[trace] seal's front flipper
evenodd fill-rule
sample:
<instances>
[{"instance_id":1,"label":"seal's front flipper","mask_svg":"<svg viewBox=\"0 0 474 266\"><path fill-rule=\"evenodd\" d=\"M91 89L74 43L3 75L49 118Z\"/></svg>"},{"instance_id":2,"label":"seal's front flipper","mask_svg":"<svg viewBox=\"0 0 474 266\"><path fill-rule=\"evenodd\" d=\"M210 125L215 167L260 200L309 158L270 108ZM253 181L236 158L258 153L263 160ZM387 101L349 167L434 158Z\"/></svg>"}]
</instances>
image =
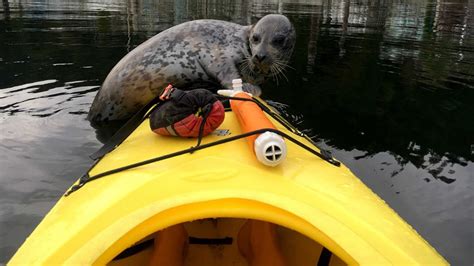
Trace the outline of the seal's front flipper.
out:
<instances>
[{"instance_id":1,"label":"seal's front flipper","mask_svg":"<svg viewBox=\"0 0 474 266\"><path fill-rule=\"evenodd\" d=\"M243 83L243 91L247 92L253 95L254 96L259 97L262 93L261 88L259 86L248 83Z\"/></svg>"}]
</instances>

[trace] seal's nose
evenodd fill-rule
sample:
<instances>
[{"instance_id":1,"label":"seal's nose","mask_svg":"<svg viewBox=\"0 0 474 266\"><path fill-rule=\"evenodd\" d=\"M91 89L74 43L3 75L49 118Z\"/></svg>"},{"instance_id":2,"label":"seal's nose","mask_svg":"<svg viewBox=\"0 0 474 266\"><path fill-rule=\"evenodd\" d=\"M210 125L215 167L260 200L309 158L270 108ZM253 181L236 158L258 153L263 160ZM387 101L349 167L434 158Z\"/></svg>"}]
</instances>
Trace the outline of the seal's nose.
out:
<instances>
[{"instance_id":1,"label":"seal's nose","mask_svg":"<svg viewBox=\"0 0 474 266\"><path fill-rule=\"evenodd\" d=\"M258 53L254 55L256 56L254 57L258 60L256 61L262 62L266 59L266 55L263 53Z\"/></svg>"}]
</instances>

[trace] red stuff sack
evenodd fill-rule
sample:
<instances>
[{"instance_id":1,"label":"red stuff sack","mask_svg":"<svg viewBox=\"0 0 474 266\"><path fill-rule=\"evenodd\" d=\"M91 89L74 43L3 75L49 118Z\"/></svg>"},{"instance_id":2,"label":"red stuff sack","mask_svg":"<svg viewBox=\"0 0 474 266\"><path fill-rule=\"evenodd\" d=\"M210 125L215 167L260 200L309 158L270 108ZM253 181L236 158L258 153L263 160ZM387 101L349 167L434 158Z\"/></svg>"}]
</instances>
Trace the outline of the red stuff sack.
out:
<instances>
[{"instance_id":1,"label":"red stuff sack","mask_svg":"<svg viewBox=\"0 0 474 266\"><path fill-rule=\"evenodd\" d=\"M168 135L184 137L198 137L202 130L201 136L208 135L216 129L224 120L225 112L223 105L210 91L203 89L198 89L187 91L180 90L169 85L164 91L160 98L163 102L150 114L150 126L153 132L162 135Z\"/></svg>"}]
</instances>

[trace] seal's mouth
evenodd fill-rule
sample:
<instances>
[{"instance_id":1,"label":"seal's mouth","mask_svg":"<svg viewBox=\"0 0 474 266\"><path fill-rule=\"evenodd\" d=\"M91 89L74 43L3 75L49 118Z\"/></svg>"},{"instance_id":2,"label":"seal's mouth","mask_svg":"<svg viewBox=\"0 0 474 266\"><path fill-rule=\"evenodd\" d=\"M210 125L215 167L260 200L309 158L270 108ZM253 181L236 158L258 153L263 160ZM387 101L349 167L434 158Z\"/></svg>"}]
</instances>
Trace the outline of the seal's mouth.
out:
<instances>
[{"instance_id":1,"label":"seal's mouth","mask_svg":"<svg viewBox=\"0 0 474 266\"><path fill-rule=\"evenodd\" d=\"M269 74L272 66L272 64L256 63L254 64L255 66L258 70L258 72L265 74Z\"/></svg>"},{"instance_id":2,"label":"seal's mouth","mask_svg":"<svg viewBox=\"0 0 474 266\"><path fill-rule=\"evenodd\" d=\"M270 60L272 59L267 57L261 58L259 58L259 57L255 55L252 59L252 63L254 67L254 69L263 74L268 74L270 73L273 66L273 60Z\"/></svg>"},{"instance_id":3,"label":"seal's mouth","mask_svg":"<svg viewBox=\"0 0 474 266\"><path fill-rule=\"evenodd\" d=\"M258 69L260 73L268 73L270 69L273 62L272 58L267 52L263 51L255 51L252 55L251 60L253 65Z\"/></svg>"},{"instance_id":4,"label":"seal's mouth","mask_svg":"<svg viewBox=\"0 0 474 266\"><path fill-rule=\"evenodd\" d=\"M278 80L280 76L286 77L284 73L283 74L284 69L288 66L286 60L278 58L272 57L264 58L262 61L262 58L258 58L254 55L248 54L243 61L241 67L240 67L243 74L253 75L260 75L268 77L273 77Z\"/></svg>"},{"instance_id":5,"label":"seal's mouth","mask_svg":"<svg viewBox=\"0 0 474 266\"><path fill-rule=\"evenodd\" d=\"M257 62L253 65L259 70L259 72L265 76L274 78L278 85L279 79L283 78L287 80L288 80L284 72L287 67L291 68L288 64L286 60L277 58L271 58L271 61L270 59L266 61L262 62Z\"/></svg>"}]
</instances>

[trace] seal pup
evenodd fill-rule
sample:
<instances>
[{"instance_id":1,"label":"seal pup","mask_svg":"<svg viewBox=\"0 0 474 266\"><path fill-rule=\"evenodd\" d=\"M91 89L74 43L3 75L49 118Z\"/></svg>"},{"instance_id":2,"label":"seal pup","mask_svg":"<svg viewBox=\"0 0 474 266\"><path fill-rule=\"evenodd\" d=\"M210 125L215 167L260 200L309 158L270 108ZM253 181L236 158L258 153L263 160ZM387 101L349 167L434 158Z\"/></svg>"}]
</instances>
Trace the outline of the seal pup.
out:
<instances>
[{"instance_id":1,"label":"seal pup","mask_svg":"<svg viewBox=\"0 0 474 266\"><path fill-rule=\"evenodd\" d=\"M242 78L244 90L258 96L262 92L258 86L268 77L279 75L290 59L295 43L295 30L288 18L282 15L271 14L263 17L254 25L244 26L229 22L216 20L197 20L183 23L170 28L156 35L138 46L119 61L107 76L102 86L96 95L88 114L88 119L92 122L100 122L127 119L158 95L165 86L170 83L177 87L184 88L201 87L217 89L222 88L231 89L233 79Z\"/></svg>"}]
</instances>

